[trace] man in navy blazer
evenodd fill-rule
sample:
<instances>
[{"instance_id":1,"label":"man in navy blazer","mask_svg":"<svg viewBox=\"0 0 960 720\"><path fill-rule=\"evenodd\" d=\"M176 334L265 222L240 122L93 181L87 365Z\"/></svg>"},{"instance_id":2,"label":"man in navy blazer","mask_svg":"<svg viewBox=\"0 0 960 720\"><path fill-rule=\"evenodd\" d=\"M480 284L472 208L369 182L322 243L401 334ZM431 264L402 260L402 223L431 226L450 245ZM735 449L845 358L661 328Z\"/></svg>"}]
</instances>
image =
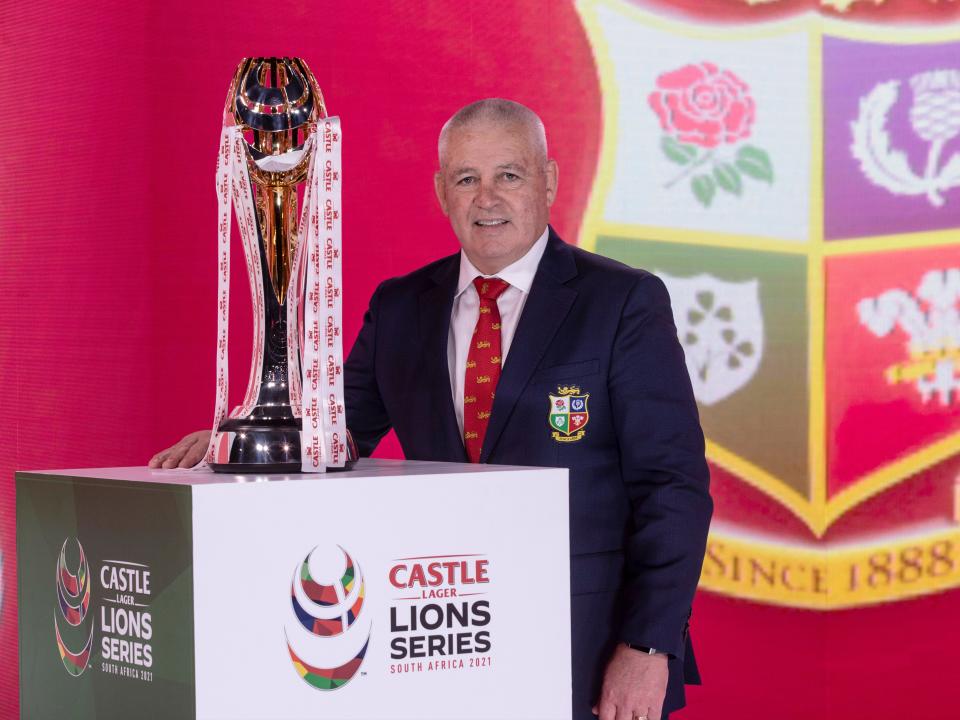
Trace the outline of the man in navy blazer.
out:
<instances>
[{"instance_id":1,"label":"man in navy blazer","mask_svg":"<svg viewBox=\"0 0 960 720\"><path fill-rule=\"evenodd\" d=\"M712 505L702 432L665 285L653 275L567 245L547 224L557 185L557 164L547 158L543 125L533 112L515 102L493 99L466 106L445 125L439 142L440 168L435 179L437 196L460 242L461 251L405 276L385 281L376 290L345 368L347 422L362 455L369 455L386 432L393 428L408 459L467 462L462 430L463 357L454 344L478 320L475 300L471 314L460 307L461 298L477 296L462 267L486 277L506 274L540 252L529 287L504 314L504 360L479 460L484 463L565 467L570 470L570 501L573 718L591 718L591 708L603 720L658 719L684 704L684 682L699 682L688 633L691 604L701 568ZM588 417L580 433L563 434L548 424L550 398L570 394L585 400Z\"/></svg>"},{"instance_id":2,"label":"man in navy blazer","mask_svg":"<svg viewBox=\"0 0 960 720\"><path fill-rule=\"evenodd\" d=\"M463 435L466 351L481 308L473 276L499 277L513 284L495 301L502 319L502 366L479 456L480 463L568 467L570 483L571 603L573 718L611 720L658 720L684 704L684 682L699 682L688 633L691 605L701 567L712 508L702 432L665 285L655 276L565 244L547 224L559 177L556 163L548 158L543 124L531 110L510 101L491 99L463 107L442 129L439 144L440 169L435 178L437 196L461 244L461 251L405 276L385 281L376 290L345 368L346 418L361 455L369 455L383 436L393 427L408 459L468 462ZM201 430L153 457L151 467L185 467L200 461L210 434ZM551 396L568 399L581 420L576 432L549 425Z\"/></svg>"}]
</instances>

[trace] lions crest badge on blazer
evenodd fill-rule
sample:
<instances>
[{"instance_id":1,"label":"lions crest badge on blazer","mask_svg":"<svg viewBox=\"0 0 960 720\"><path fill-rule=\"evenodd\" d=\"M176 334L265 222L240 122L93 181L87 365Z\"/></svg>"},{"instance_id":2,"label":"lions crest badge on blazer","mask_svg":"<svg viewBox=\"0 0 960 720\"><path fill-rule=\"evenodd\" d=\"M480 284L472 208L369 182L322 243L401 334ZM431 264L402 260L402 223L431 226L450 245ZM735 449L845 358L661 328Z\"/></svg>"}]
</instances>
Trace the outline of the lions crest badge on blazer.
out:
<instances>
[{"instance_id":1,"label":"lions crest badge on blazer","mask_svg":"<svg viewBox=\"0 0 960 720\"><path fill-rule=\"evenodd\" d=\"M585 428L589 420L587 405L589 394L581 394L581 388L574 386L559 386L557 395L549 395L550 406L549 415L549 423L552 430L552 438L558 442L572 442L581 440L585 434Z\"/></svg>"}]
</instances>

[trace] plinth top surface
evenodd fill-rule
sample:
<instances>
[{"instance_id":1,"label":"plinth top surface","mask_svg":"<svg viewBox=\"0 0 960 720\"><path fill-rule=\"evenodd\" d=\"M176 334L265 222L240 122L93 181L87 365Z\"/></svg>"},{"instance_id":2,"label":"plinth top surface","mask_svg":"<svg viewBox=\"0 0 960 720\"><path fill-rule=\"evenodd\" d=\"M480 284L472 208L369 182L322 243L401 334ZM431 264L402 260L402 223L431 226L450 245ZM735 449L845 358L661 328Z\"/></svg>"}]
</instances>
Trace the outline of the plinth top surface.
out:
<instances>
[{"instance_id":1,"label":"plinth top surface","mask_svg":"<svg viewBox=\"0 0 960 720\"><path fill-rule=\"evenodd\" d=\"M477 477L487 474L512 471L559 470L556 468L398 460L362 458L352 470L340 470L322 473L276 474L239 474L217 473L208 468L200 469L152 469L145 466L101 468L62 469L19 471L17 475L23 477L43 477L84 478L113 481L188 486L246 484L257 482L288 481L312 481L399 477L458 474ZM565 474L566 469L559 469Z\"/></svg>"}]
</instances>

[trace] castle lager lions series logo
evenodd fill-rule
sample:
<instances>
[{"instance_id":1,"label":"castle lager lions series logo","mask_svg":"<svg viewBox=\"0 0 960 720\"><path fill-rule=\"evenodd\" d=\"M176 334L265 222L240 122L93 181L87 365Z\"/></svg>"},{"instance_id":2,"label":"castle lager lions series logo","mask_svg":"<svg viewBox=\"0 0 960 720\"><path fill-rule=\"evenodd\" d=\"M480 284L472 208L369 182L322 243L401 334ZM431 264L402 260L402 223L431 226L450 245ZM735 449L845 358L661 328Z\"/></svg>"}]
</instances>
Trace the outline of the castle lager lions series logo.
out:
<instances>
[{"instance_id":1,"label":"castle lager lions series logo","mask_svg":"<svg viewBox=\"0 0 960 720\"><path fill-rule=\"evenodd\" d=\"M389 572L389 583L398 593L390 609L390 659L389 674L397 674L462 670L472 668L488 668L492 666L491 605L486 596L490 581L489 558L480 554L438 555L402 558L395 561Z\"/></svg>"},{"instance_id":2,"label":"castle lager lions series logo","mask_svg":"<svg viewBox=\"0 0 960 720\"><path fill-rule=\"evenodd\" d=\"M960 267L960 28L919 27L907 38L900 29L820 22L815 14L744 30L655 15L626 0L577 0L599 70L604 113L600 161L579 244L658 275L669 289L675 322L698 405L718 501L700 581L706 589L763 602L827 609L890 601L960 586Z\"/></svg>"},{"instance_id":3,"label":"castle lager lions series logo","mask_svg":"<svg viewBox=\"0 0 960 720\"><path fill-rule=\"evenodd\" d=\"M79 676L87 669L93 645L95 622L88 622L89 630L79 636L80 641L73 650L64 638L65 632L61 633L61 623L65 623L67 628L80 630L87 619L91 596L91 582L89 565L82 546L77 539L74 543L79 554L79 560L73 573L69 570L66 556L69 538L66 538L61 548L56 565L56 590L58 603L54 618L54 626L57 645L61 659L65 668L70 675Z\"/></svg>"},{"instance_id":4,"label":"castle lager lions series logo","mask_svg":"<svg viewBox=\"0 0 960 720\"><path fill-rule=\"evenodd\" d=\"M365 582L360 567L341 546L317 546L296 567L291 585L291 608L293 617L286 627L286 646L295 670L306 683L319 690L335 690L347 684L358 672L368 649L371 630L370 621L358 622L364 614Z\"/></svg>"},{"instance_id":5,"label":"castle lager lions series logo","mask_svg":"<svg viewBox=\"0 0 960 720\"><path fill-rule=\"evenodd\" d=\"M119 560L104 560L93 574L86 553L78 539L71 543L68 537L62 545L57 562L56 590L58 603L54 619L56 641L62 662L70 675L79 676L89 668L97 624L91 609L91 590L95 578L99 581L100 672L152 683L153 650L151 642L153 635L153 621L149 603L151 595L149 566L141 563ZM66 557L75 545L78 559L74 567Z\"/></svg>"},{"instance_id":6,"label":"castle lager lions series logo","mask_svg":"<svg viewBox=\"0 0 960 720\"><path fill-rule=\"evenodd\" d=\"M102 561L98 574L102 596L101 615L101 653L102 661L99 667L102 672L147 682L153 682L153 641L154 631L151 603L153 591L150 567L143 563L124 560L108 559Z\"/></svg>"}]
</instances>

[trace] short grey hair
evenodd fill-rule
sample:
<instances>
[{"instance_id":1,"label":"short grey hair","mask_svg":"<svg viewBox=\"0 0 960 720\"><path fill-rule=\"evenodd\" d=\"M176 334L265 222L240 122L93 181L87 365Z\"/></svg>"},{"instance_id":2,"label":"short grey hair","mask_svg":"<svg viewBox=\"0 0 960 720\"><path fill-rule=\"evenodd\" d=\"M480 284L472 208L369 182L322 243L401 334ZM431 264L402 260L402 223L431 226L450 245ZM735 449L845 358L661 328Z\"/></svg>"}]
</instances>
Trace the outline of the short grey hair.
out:
<instances>
[{"instance_id":1,"label":"short grey hair","mask_svg":"<svg viewBox=\"0 0 960 720\"><path fill-rule=\"evenodd\" d=\"M478 121L490 121L506 125L522 125L528 130L533 141L540 160L545 163L547 159L547 142L544 124L538 115L526 106L511 100L500 98L487 98L468 104L456 112L442 127L438 141L438 158L442 164L446 143L450 133L468 126Z\"/></svg>"}]
</instances>

